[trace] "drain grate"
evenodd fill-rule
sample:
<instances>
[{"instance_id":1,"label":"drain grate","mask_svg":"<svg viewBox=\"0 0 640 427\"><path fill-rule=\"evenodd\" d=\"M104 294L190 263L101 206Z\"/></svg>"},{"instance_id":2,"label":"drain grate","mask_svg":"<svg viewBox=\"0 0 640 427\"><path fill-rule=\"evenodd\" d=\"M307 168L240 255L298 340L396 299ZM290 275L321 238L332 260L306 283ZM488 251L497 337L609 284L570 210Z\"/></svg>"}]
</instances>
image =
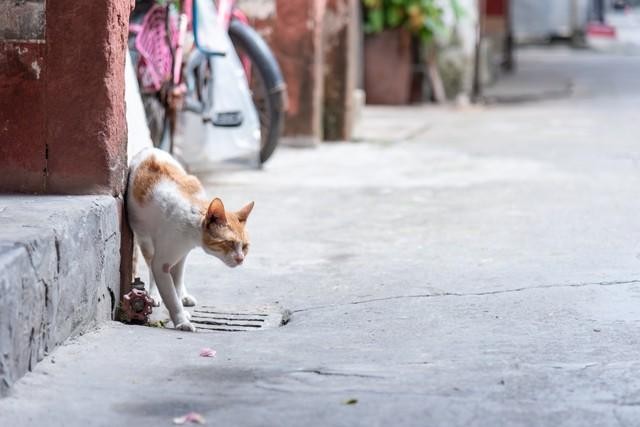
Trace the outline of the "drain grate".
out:
<instances>
[{"instance_id":1,"label":"drain grate","mask_svg":"<svg viewBox=\"0 0 640 427\"><path fill-rule=\"evenodd\" d=\"M213 332L217 331L226 332L242 332L258 330L282 326L288 323L291 314L289 310L253 310L249 311L237 310L223 310L219 308L211 306L198 306L190 310L191 316L191 322L199 332Z\"/></svg>"}]
</instances>

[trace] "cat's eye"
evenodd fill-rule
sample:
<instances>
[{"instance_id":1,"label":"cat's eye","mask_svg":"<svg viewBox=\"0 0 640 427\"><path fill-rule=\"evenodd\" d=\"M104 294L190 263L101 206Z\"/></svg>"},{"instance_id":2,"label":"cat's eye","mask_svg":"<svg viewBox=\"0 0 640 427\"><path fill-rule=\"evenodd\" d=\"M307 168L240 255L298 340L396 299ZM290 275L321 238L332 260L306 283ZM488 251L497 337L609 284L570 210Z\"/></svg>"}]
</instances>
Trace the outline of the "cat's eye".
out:
<instances>
[{"instance_id":1,"label":"cat's eye","mask_svg":"<svg viewBox=\"0 0 640 427\"><path fill-rule=\"evenodd\" d=\"M243 243L242 250L244 251L248 250L249 245L245 243L244 245Z\"/></svg>"}]
</instances>

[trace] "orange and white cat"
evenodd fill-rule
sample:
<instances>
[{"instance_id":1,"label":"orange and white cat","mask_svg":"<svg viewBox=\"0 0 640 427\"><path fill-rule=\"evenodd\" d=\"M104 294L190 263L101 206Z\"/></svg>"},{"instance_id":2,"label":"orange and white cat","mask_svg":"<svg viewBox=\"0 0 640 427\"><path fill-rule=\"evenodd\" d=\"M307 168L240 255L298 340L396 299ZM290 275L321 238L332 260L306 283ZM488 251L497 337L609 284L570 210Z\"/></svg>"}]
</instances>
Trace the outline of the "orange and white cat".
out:
<instances>
[{"instance_id":1,"label":"orange and white cat","mask_svg":"<svg viewBox=\"0 0 640 427\"><path fill-rule=\"evenodd\" d=\"M177 330L196 331L184 307L196 305L196 299L188 293L183 280L186 257L191 250L199 246L207 253L217 257L230 267L236 267L243 263L249 248L249 240L244 226L254 204L249 203L237 212L226 211L220 199L207 200L203 187L197 178L187 174L180 164L167 153L158 149L146 148L139 152L131 161L128 181L127 204L129 221L150 272L149 289L153 295L155 284Z\"/></svg>"}]
</instances>

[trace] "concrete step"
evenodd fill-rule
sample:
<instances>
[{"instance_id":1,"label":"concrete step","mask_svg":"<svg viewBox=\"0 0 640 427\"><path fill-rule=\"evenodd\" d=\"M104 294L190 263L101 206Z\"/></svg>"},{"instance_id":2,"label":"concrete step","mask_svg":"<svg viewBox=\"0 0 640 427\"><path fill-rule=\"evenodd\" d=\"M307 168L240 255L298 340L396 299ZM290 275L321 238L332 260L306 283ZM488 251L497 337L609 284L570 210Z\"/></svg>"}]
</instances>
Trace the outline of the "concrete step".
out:
<instances>
[{"instance_id":1,"label":"concrete step","mask_svg":"<svg viewBox=\"0 0 640 427\"><path fill-rule=\"evenodd\" d=\"M0 196L0 396L6 395L11 385L28 371L50 351L69 337L80 334L111 318L119 297L120 239L119 213L122 203L110 196L8 196Z\"/></svg>"}]
</instances>

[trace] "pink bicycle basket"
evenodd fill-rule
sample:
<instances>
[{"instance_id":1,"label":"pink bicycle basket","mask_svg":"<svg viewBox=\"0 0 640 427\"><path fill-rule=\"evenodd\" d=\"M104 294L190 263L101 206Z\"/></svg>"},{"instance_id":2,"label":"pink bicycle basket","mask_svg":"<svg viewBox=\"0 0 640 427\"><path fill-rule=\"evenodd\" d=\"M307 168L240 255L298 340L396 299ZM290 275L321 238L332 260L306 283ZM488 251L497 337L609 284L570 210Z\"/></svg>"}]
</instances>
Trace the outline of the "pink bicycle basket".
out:
<instances>
[{"instance_id":1,"label":"pink bicycle basket","mask_svg":"<svg viewBox=\"0 0 640 427\"><path fill-rule=\"evenodd\" d=\"M159 91L165 81L171 80L173 58L170 47L167 42L166 22L167 8L155 4L146 14L140 26L132 26L131 30L137 33L134 46L140 55L137 68L137 74L141 89L145 92L154 92ZM174 50L177 45L178 35L176 17L170 17L169 24L171 35L171 43Z\"/></svg>"}]
</instances>

